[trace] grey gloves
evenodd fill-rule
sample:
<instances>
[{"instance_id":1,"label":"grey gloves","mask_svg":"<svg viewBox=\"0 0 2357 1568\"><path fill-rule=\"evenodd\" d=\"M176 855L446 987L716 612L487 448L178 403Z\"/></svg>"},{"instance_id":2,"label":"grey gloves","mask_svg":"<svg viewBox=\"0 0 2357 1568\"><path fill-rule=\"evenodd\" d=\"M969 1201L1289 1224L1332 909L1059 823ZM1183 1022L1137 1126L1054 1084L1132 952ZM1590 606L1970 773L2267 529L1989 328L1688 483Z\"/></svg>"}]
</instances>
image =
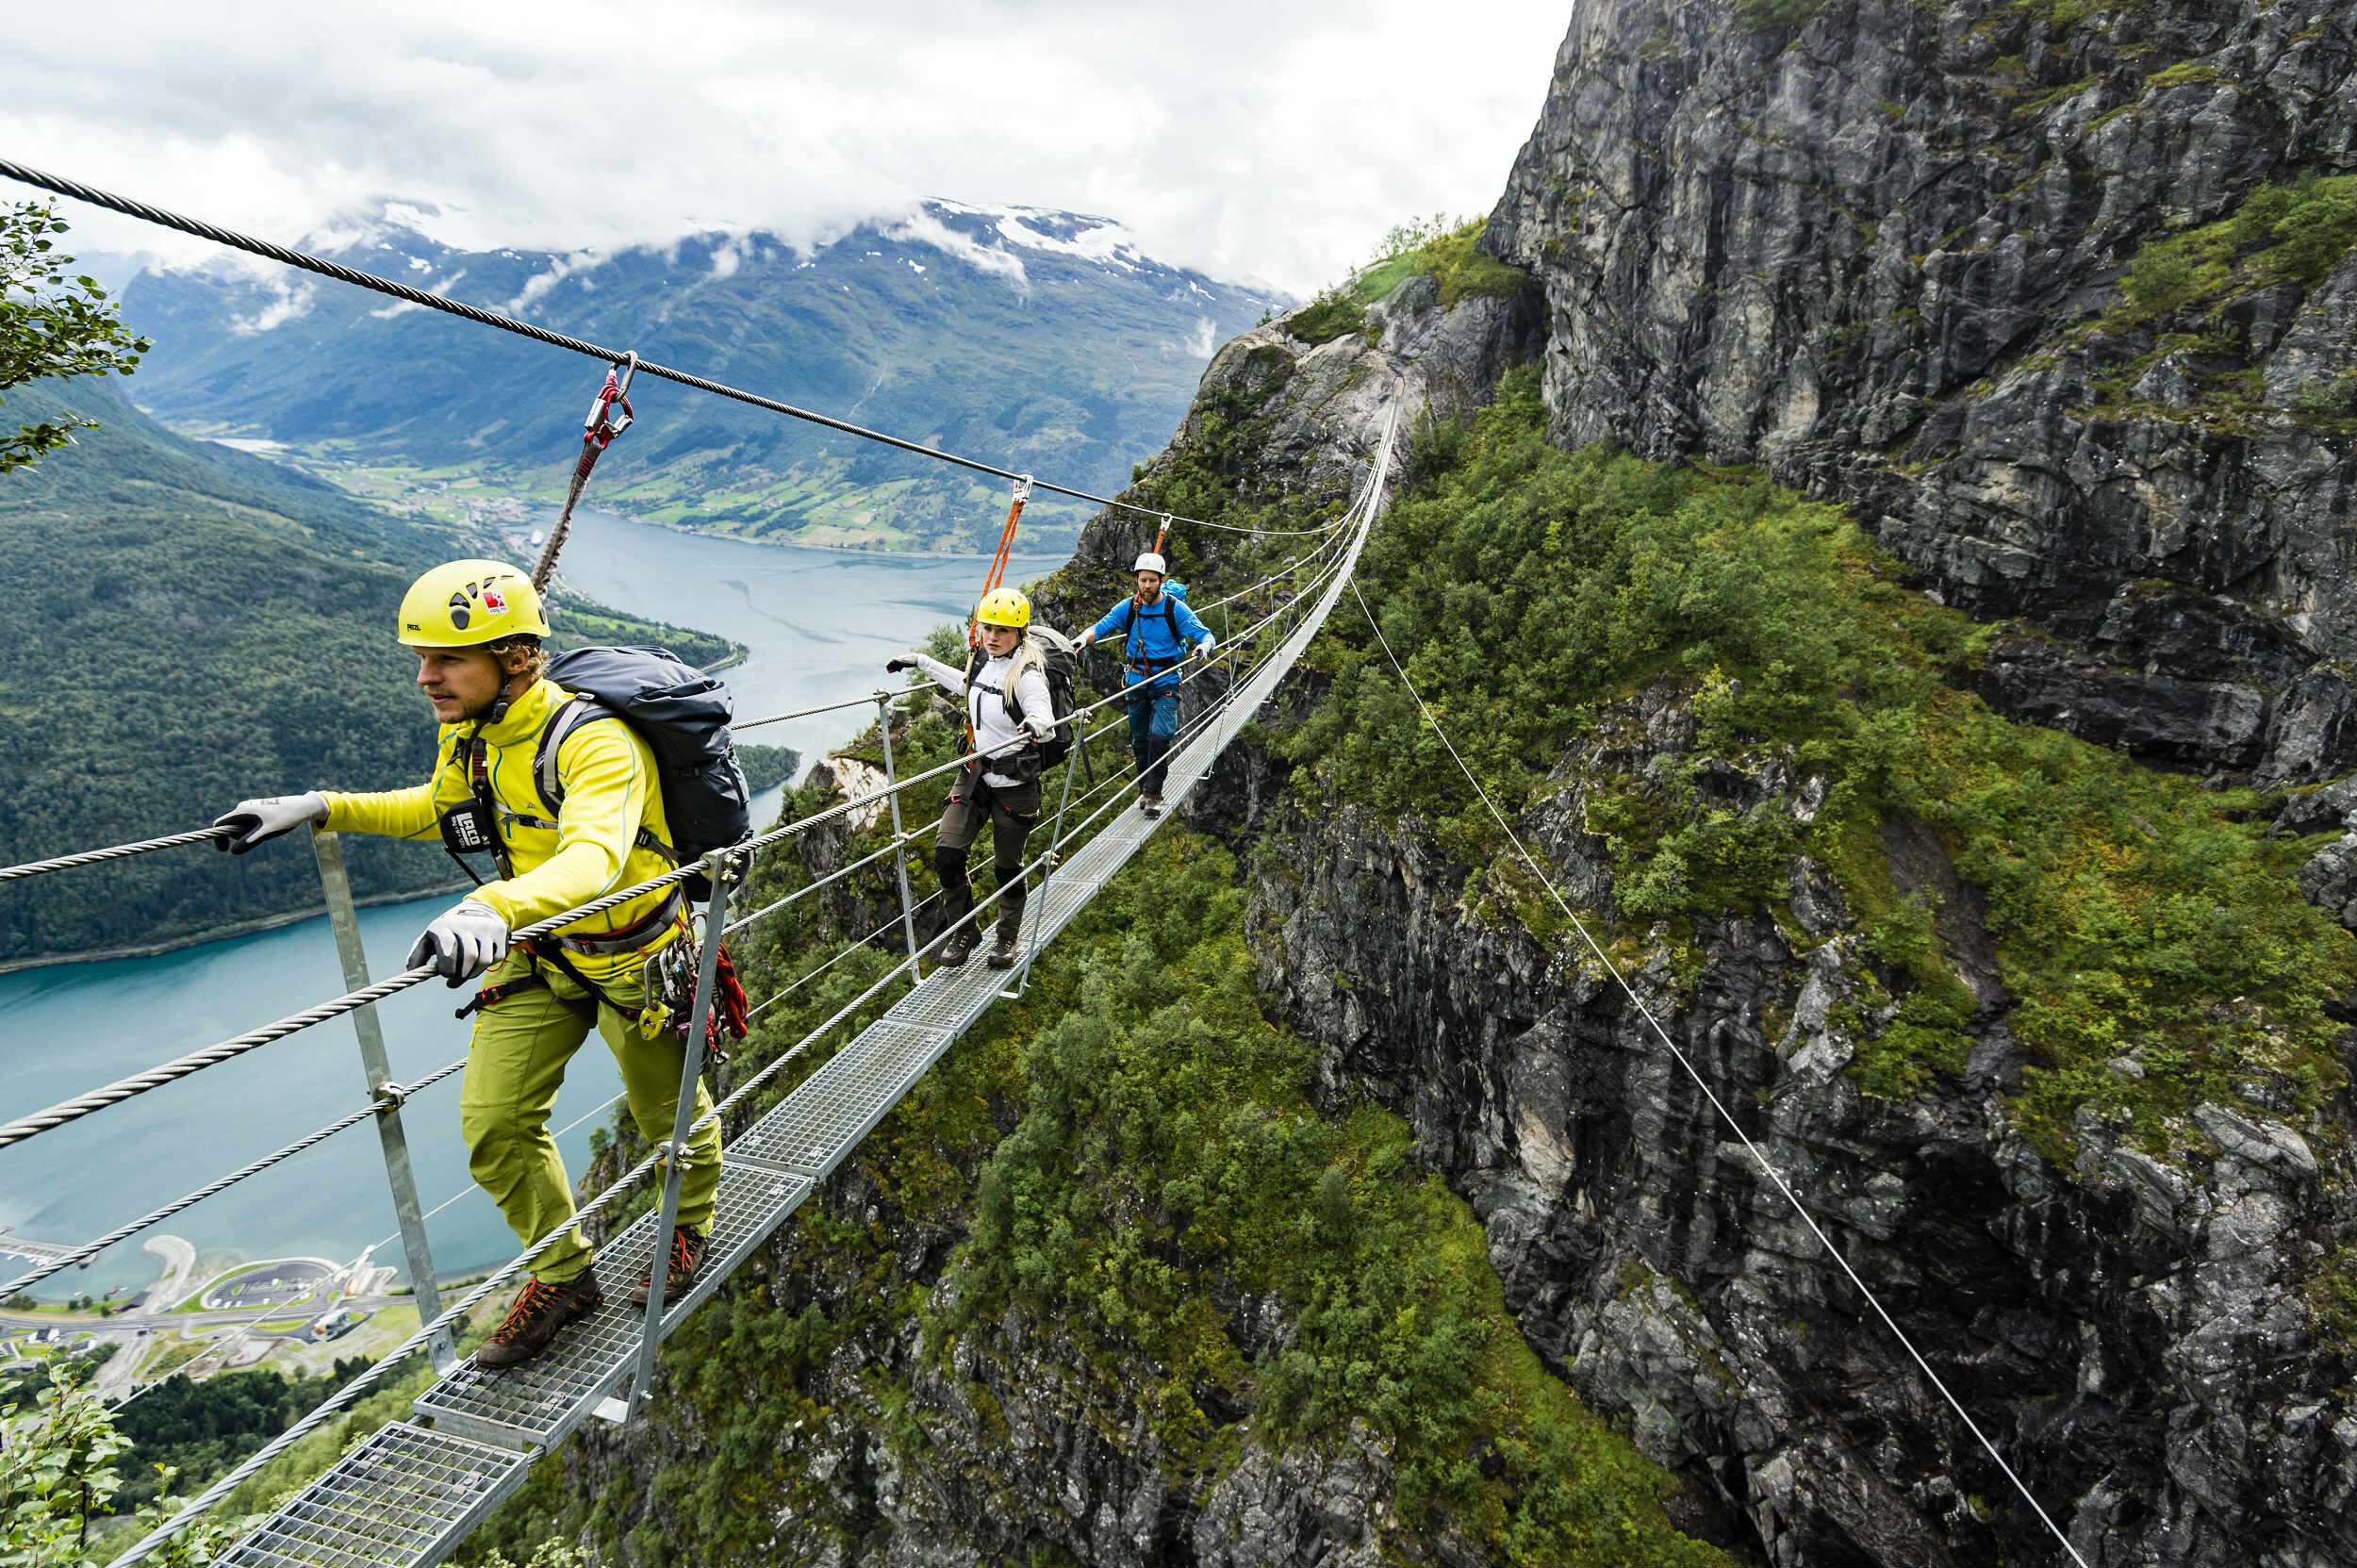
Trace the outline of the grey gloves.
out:
<instances>
[{"instance_id":1,"label":"grey gloves","mask_svg":"<svg viewBox=\"0 0 2357 1568\"><path fill-rule=\"evenodd\" d=\"M323 823L328 816L328 806L321 792L314 791L300 795L243 800L231 811L215 819L213 826L238 829L238 837L214 840L216 847L240 855L305 823Z\"/></svg>"},{"instance_id":2,"label":"grey gloves","mask_svg":"<svg viewBox=\"0 0 2357 1568\"><path fill-rule=\"evenodd\" d=\"M506 921L487 906L470 899L458 903L433 921L412 946L404 964L412 968L430 964L453 988L494 966L505 956L509 946L509 931Z\"/></svg>"}]
</instances>

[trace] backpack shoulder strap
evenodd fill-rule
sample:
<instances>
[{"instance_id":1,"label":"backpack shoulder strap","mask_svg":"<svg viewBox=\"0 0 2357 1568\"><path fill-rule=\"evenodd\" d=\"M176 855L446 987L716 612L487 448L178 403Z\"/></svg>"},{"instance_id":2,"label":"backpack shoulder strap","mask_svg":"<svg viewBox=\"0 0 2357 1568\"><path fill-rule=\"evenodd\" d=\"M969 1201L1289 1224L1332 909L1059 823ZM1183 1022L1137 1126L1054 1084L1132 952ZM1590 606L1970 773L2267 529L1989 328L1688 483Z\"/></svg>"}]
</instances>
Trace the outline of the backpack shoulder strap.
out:
<instances>
[{"instance_id":1,"label":"backpack shoulder strap","mask_svg":"<svg viewBox=\"0 0 2357 1568\"><path fill-rule=\"evenodd\" d=\"M602 719L621 719L622 715L590 698L577 695L569 699L544 726L538 740L534 767L535 784L552 818L559 817L566 792L559 774L558 760L563 742L585 724ZM673 849L642 824L635 834L633 843L652 850L677 866L681 858Z\"/></svg>"},{"instance_id":2,"label":"backpack shoulder strap","mask_svg":"<svg viewBox=\"0 0 2357 1568\"><path fill-rule=\"evenodd\" d=\"M583 724L602 718L619 718L618 714L589 698L575 695L559 707L544 727L536 744L534 770L536 786L553 817L560 810L566 794L559 775L558 759L563 742Z\"/></svg>"}]
</instances>

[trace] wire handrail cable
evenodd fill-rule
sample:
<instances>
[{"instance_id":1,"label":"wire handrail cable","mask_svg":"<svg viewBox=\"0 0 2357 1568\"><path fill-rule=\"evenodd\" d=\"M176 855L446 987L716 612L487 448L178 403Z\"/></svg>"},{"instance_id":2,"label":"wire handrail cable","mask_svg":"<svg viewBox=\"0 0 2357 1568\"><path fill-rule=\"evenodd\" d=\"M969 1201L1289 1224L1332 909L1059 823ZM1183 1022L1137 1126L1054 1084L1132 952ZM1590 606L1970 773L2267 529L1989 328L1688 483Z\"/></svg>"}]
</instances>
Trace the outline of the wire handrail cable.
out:
<instances>
[{"instance_id":1,"label":"wire handrail cable","mask_svg":"<svg viewBox=\"0 0 2357 1568\"><path fill-rule=\"evenodd\" d=\"M333 1136L378 1114L389 1103L401 1103L464 1068L467 1060L463 1057L341 1117L282 1147L80 1246L22 1276L0 1284L0 1299L18 1293L92 1258L108 1247L242 1181L300 1154Z\"/></svg>"},{"instance_id":2,"label":"wire handrail cable","mask_svg":"<svg viewBox=\"0 0 2357 1568\"><path fill-rule=\"evenodd\" d=\"M498 1270L298 1421L228 1472L115 1560L118 1568L140 1562L282 1452L340 1412L437 1334L448 1329L494 1291L546 1252L565 1233L597 1214L659 1165L668 1147L659 1147L514 1260ZM915 972L923 955L920 951L897 962L867 987L808 1033L796 1046L754 1074L689 1126L690 1135L724 1116L795 1058L873 999L904 973ZM1058 850L1128 794L1127 788L1023 867L1022 876L1051 866ZM1017 879L976 901L971 919L1005 896ZM733 856L754 844L773 842L792 829L780 829L727 854ZM1233 685L1213 703L1214 710L1226 710L1239 689ZM1262 626L1288 609L1312 602L1298 599L1263 619ZM1329 580L1353 557L1345 555L1321 575ZM1368 504L1380 492L1380 472L1370 482ZM840 806L804 819L804 824L840 813ZM1327 608L1338 587L1327 589ZM943 771L938 767L918 778Z\"/></svg>"},{"instance_id":3,"label":"wire handrail cable","mask_svg":"<svg viewBox=\"0 0 2357 1568\"><path fill-rule=\"evenodd\" d=\"M0 868L0 883L152 852L157 850L222 839L233 835L236 829L217 826L51 858Z\"/></svg>"},{"instance_id":4,"label":"wire handrail cable","mask_svg":"<svg viewBox=\"0 0 2357 1568\"><path fill-rule=\"evenodd\" d=\"M733 720L730 727L733 732L851 708L866 706L884 700L892 700L931 689L925 686L911 686L893 691L878 691L854 699L745 720Z\"/></svg>"},{"instance_id":5,"label":"wire handrail cable","mask_svg":"<svg viewBox=\"0 0 2357 1568\"><path fill-rule=\"evenodd\" d=\"M1830 1257L2079 1568L2088 1568L2085 1560L1917 1347L1790 1187L1628 982L1524 843L1461 756L1407 673L1354 581L1351 591L1404 687L1529 869L1539 880L1637 1011Z\"/></svg>"}]
</instances>

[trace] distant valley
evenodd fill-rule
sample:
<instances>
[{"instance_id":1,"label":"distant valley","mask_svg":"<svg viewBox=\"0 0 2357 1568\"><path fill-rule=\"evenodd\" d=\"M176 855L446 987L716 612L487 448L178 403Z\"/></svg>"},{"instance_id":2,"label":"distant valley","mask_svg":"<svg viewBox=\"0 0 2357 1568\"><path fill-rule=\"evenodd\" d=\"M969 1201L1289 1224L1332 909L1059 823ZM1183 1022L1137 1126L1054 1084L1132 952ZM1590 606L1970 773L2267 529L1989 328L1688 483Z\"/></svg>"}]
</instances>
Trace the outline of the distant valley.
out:
<instances>
[{"instance_id":1,"label":"distant valley","mask_svg":"<svg viewBox=\"0 0 2357 1568\"><path fill-rule=\"evenodd\" d=\"M324 248L335 259L849 420L1109 494L1172 436L1213 349L1288 300L1153 260L1108 219L933 201L902 220L869 223L809 254L762 233L692 236L664 250L458 252L428 237L432 216L396 206ZM124 289L124 318L157 341L132 389L138 404L184 434L283 443L289 456L362 493L461 518L467 499L560 495L599 371L594 362L323 280L226 261L196 271L142 271ZM593 481L597 504L646 520L779 542L911 551L986 550L1004 514L1004 485L687 388L645 379L635 392L638 424L603 459ZM1086 509L1044 496L1027 512L1026 548L1069 547Z\"/></svg>"}]
</instances>

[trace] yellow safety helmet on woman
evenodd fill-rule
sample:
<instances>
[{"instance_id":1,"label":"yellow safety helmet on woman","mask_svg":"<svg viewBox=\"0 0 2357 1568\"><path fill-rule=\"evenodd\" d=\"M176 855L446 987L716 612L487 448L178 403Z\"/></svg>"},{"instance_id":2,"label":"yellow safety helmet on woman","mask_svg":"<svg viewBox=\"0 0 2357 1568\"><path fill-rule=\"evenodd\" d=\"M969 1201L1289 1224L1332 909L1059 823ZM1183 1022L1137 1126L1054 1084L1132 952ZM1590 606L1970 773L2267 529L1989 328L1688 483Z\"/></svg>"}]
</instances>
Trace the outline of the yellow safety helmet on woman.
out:
<instances>
[{"instance_id":1,"label":"yellow safety helmet on woman","mask_svg":"<svg viewBox=\"0 0 2357 1568\"><path fill-rule=\"evenodd\" d=\"M978 608L976 618L981 623L1021 629L1028 627L1030 618L1030 606L1028 598L1018 590L1000 587L984 596Z\"/></svg>"},{"instance_id":2,"label":"yellow safety helmet on woman","mask_svg":"<svg viewBox=\"0 0 2357 1568\"><path fill-rule=\"evenodd\" d=\"M508 565L482 558L450 562L425 572L409 587L400 606L397 639L407 647L445 649L477 646L513 635L549 635L540 596L526 574Z\"/></svg>"}]
</instances>

